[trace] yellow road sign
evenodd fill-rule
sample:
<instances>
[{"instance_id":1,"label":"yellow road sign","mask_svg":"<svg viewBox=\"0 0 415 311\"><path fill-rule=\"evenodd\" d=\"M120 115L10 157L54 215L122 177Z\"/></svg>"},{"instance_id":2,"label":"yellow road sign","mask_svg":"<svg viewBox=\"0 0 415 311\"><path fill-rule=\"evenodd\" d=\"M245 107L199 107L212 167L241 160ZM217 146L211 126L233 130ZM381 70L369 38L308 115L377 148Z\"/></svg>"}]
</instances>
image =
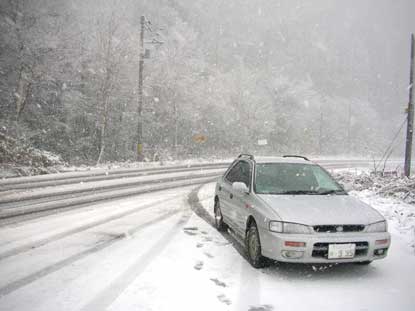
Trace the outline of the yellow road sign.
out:
<instances>
[{"instance_id":1,"label":"yellow road sign","mask_svg":"<svg viewBox=\"0 0 415 311\"><path fill-rule=\"evenodd\" d=\"M137 144L137 153L140 154L142 153L143 149L143 145L141 144Z\"/></svg>"},{"instance_id":2,"label":"yellow road sign","mask_svg":"<svg viewBox=\"0 0 415 311\"><path fill-rule=\"evenodd\" d=\"M206 136L201 134L198 134L193 136L193 141L197 143L205 143L207 141L207 137Z\"/></svg>"}]
</instances>

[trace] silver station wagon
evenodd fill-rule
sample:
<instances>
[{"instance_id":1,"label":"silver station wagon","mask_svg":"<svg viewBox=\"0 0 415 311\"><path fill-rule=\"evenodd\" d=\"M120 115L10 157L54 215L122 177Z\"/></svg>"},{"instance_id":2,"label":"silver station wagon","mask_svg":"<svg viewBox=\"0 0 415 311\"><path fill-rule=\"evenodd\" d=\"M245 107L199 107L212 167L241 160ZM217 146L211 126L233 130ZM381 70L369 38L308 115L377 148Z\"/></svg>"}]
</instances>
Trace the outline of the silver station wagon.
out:
<instances>
[{"instance_id":1,"label":"silver station wagon","mask_svg":"<svg viewBox=\"0 0 415 311\"><path fill-rule=\"evenodd\" d=\"M352 262L368 264L377 259L385 258L390 244L390 235L387 231L387 223L383 216L373 208L351 196L320 166L301 156L289 156L266 158L255 158L251 155L242 154L232 164L216 185L214 211L216 228L221 231L230 229L245 242L249 261L256 268L264 267L271 259L284 262L315 263Z\"/></svg>"}]
</instances>

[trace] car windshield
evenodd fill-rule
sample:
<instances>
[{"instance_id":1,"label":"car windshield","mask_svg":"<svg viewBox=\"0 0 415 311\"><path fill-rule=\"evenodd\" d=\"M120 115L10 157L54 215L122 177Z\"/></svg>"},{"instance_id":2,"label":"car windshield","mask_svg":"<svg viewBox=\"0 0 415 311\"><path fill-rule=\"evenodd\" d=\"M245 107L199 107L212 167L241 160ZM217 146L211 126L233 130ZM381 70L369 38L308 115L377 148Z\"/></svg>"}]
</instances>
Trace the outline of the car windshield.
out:
<instances>
[{"instance_id":1,"label":"car windshield","mask_svg":"<svg viewBox=\"0 0 415 311\"><path fill-rule=\"evenodd\" d=\"M256 164L255 189L256 193L263 194L313 194L317 195L338 194L345 194L345 192L339 184L324 170L320 166L316 165L292 163L265 163L265 164Z\"/></svg>"}]
</instances>

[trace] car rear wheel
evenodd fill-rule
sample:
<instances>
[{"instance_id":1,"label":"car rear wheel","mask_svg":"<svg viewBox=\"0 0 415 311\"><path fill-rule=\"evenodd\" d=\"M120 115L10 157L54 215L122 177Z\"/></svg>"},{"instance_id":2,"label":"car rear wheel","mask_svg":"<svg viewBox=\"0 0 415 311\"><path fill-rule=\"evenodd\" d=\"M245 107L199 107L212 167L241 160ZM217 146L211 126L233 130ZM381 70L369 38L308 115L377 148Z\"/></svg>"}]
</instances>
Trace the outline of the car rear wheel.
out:
<instances>
[{"instance_id":1,"label":"car rear wheel","mask_svg":"<svg viewBox=\"0 0 415 311\"><path fill-rule=\"evenodd\" d=\"M262 268L268 265L269 265L269 260L261 254L261 246L259 234L257 227L255 223L252 223L249 228L247 232L246 241L246 247L248 255L248 258L251 265L256 268Z\"/></svg>"},{"instance_id":2,"label":"car rear wheel","mask_svg":"<svg viewBox=\"0 0 415 311\"><path fill-rule=\"evenodd\" d=\"M222 232L227 230L228 228L228 227L224 221L223 218L222 212L221 212L219 200L217 200L215 201L214 210L214 214L215 226L217 230Z\"/></svg>"}]
</instances>

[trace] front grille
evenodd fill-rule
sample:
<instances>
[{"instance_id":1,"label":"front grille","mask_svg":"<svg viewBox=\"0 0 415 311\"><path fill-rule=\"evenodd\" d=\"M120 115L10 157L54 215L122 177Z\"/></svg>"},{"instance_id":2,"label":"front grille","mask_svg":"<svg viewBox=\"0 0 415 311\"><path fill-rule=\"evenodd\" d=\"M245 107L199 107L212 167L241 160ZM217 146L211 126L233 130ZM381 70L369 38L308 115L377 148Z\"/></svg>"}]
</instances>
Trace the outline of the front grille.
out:
<instances>
[{"instance_id":1,"label":"front grille","mask_svg":"<svg viewBox=\"0 0 415 311\"><path fill-rule=\"evenodd\" d=\"M356 245L355 252L355 257L366 256L368 252L368 248L369 248L368 242L349 242L345 243L315 243L313 247L312 257L323 258L327 259L328 257L328 252L329 244L354 244Z\"/></svg>"},{"instance_id":2,"label":"front grille","mask_svg":"<svg viewBox=\"0 0 415 311\"><path fill-rule=\"evenodd\" d=\"M366 226L362 225L317 225L313 227L314 231L320 233L332 233L351 232L360 232L364 230Z\"/></svg>"}]
</instances>

